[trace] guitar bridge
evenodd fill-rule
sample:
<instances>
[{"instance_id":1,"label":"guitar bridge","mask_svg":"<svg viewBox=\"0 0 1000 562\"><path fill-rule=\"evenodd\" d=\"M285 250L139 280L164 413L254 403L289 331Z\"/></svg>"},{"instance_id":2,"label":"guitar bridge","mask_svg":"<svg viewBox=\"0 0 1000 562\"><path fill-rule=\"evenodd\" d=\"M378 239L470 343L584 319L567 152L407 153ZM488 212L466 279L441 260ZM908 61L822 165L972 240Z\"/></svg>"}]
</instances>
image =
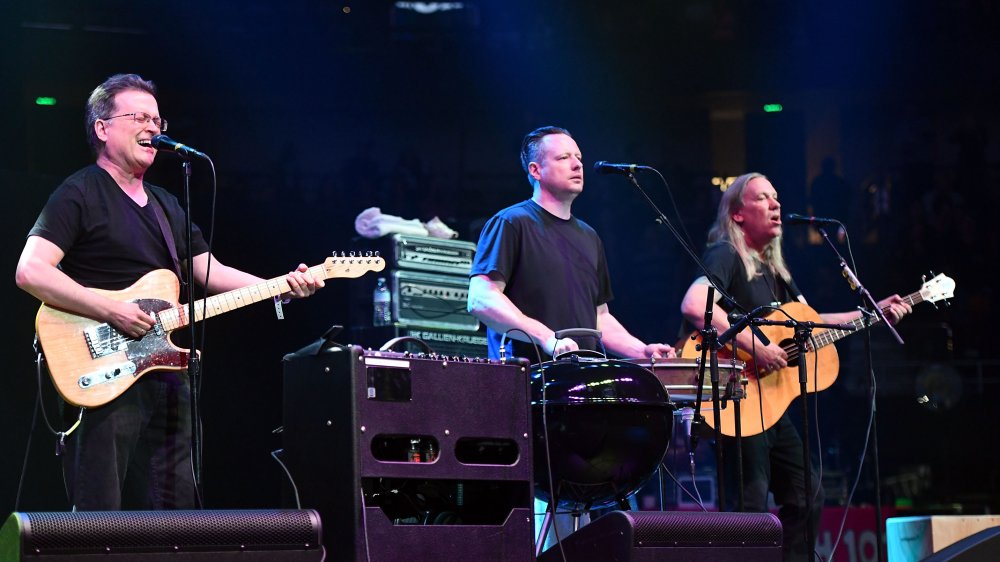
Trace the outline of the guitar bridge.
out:
<instances>
[{"instance_id":1,"label":"guitar bridge","mask_svg":"<svg viewBox=\"0 0 1000 562\"><path fill-rule=\"evenodd\" d=\"M126 361L99 371L92 372L81 376L78 380L78 386L82 389L87 389L96 385L108 383L122 377L134 375L136 371L136 366L134 362L130 361Z\"/></svg>"},{"instance_id":2,"label":"guitar bridge","mask_svg":"<svg viewBox=\"0 0 1000 562\"><path fill-rule=\"evenodd\" d=\"M116 353L120 351L126 351L128 340L106 323L102 323L89 327L84 330L84 334L88 348L93 359L95 359Z\"/></svg>"}]
</instances>

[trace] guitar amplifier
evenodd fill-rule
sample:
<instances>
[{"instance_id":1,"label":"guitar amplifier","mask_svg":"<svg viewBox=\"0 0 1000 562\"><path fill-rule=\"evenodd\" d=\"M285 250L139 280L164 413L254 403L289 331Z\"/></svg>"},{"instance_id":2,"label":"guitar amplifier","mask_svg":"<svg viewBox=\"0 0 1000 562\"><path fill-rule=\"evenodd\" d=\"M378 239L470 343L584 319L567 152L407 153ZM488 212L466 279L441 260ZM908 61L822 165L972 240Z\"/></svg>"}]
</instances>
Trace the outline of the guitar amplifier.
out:
<instances>
[{"instance_id":1,"label":"guitar amplifier","mask_svg":"<svg viewBox=\"0 0 1000 562\"><path fill-rule=\"evenodd\" d=\"M383 253L389 263L390 268L412 269L450 275L467 276L471 270L477 244L470 242L396 233L388 237L388 246Z\"/></svg>"},{"instance_id":2,"label":"guitar amplifier","mask_svg":"<svg viewBox=\"0 0 1000 562\"><path fill-rule=\"evenodd\" d=\"M323 537L330 560L366 562L437 562L443 560L467 560L479 562L533 562L532 461L529 371L527 361L508 365L495 360L467 359L364 350L355 346L321 348L314 344L285 357L283 364L283 459L296 488L286 488L286 499L315 510L323 517Z\"/></svg>"},{"instance_id":3,"label":"guitar amplifier","mask_svg":"<svg viewBox=\"0 0 1000 562\"><path fill-rule=\"evenodd\" d=\"M425 273L402 270L394 270L391 274L392 308L392 319L395 324L402 327L414 326L447 330L478 331L479 321L467 311L468 286L469 282L467 277Z\"/></svg>"}]
</instances>

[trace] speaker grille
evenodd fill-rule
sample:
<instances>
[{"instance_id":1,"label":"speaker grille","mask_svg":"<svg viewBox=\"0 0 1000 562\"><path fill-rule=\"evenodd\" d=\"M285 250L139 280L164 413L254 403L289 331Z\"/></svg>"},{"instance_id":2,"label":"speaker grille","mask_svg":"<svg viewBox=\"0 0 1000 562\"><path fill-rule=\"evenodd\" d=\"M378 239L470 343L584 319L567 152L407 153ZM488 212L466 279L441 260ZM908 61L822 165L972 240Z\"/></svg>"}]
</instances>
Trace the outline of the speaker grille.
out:
<instances>
[{"instance_id":1,"label":"speaker grille","mask_svg":"<svg viewBox=\"0 0 1000 562\"><path fill-rule=\"evenodd\" d=\"M707 543L716 546L765 546L780 545L782 540L782 532L780 523L774 515L769 513L658 512L654 513L632 512L622 513L632 521L634 529L634 544L645 546L675 546L694 545L703 546Z\"/></svg>"},{"instance_id":2,"label":"speaker grille","mask_svg":"<svg viewBox=\"0 0 1000 562\"><path fill-rule=\"evenodd\" d=\"M120 550L140 550L146 552L189 550L269 550L319 548L320 523L318 514L310 510L221 510L215 511L47 512L20 513L25 552L106 552Z\"/></svg>"}]
</instances>

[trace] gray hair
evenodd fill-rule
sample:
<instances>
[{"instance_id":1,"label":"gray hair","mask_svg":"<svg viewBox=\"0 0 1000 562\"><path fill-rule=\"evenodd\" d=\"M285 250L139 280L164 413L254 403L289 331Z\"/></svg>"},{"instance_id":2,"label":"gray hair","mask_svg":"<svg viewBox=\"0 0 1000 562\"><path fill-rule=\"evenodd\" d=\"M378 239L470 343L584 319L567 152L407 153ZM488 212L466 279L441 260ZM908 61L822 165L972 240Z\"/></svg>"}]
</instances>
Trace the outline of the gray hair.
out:
<instances>
[{"instance_id":1,"label":"gray hair","mask_svg":"<svg viewBox=\"0 0 1000 562\"><path fill-rule=\"evenodd\" d=\"M782 234L771 240L763 251L759 253L747 246L741 227L732 219L732 215L744 207L742 198L744 191L751 180L758 178L768 179L762 174L754 172L739 176L723 194L719 204L716 219L708 234L708 245L723 242L730 244L738 254L746 269L748 281L753 279L759 272L759 268L766 266L779 275L787 282L791 277L782 253Z\"/></svg>"},{"instance_id":2,"label":"gray hair","mask_svg":"<svg viewBox=\"0 0 1000 562\"><path fill-rule=\"evenodd\" d=\"M94 127L97 120L109 117L116 111L115 98L118 93L129 90L135 90L142 91L154 96L156 95L156 87L153 82L146 80L135 74L117 74L110 77L91 92L87 102L85 120L87 138L92 150L96 155L103 147L103 142L97 136Z\"/></svg>"}]
</instances>

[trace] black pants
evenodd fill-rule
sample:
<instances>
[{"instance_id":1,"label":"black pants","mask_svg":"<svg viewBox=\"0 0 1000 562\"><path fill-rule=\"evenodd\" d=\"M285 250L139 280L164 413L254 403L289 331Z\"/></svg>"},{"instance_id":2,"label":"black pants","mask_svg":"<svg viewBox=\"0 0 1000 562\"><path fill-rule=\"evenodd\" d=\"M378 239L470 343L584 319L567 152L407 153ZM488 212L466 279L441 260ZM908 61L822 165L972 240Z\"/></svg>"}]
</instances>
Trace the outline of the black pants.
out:
<instances>
[{"instance_id":1,"label":"black pants","mask_svg":"<svg viewBox=\"0 0 1000 562\"><path fill-rule=\"evenodd\" d=\"M806 560L806 553L813 553L815 545L805 546L805 530L807 524L811 525L815 542L824 500L823 490L816 472L812 471L809 488L813 495L812 514L807 514L804 488L803 443L797 430L786 414L772 427L761 434L743 438L742 445L744 476L744 498L745 510L749 512L766 512L768 508L768 491L774 493L774 501L778 508L783 530L783 560ZM731 507L737 506L736 483L736 464L735 439L724 438L726 466L727 502Z\"/></svg>"},{"instance_id":2,"label":"black pants","mask_svg":"<svg viewBox=\"0 0 1000 562\"><path fill-rule=\"evenodd\" d=\"M67 438L62 458L64 477L71 506L78 511L103 510L195 509L195 493L191 465L191 417L189 390L186 372L148 372L120 396L108 404L84 411L81 426ZM68 424L76 420L80 409L65 405L64 416Z\"/></svg>"}]
</instances>

